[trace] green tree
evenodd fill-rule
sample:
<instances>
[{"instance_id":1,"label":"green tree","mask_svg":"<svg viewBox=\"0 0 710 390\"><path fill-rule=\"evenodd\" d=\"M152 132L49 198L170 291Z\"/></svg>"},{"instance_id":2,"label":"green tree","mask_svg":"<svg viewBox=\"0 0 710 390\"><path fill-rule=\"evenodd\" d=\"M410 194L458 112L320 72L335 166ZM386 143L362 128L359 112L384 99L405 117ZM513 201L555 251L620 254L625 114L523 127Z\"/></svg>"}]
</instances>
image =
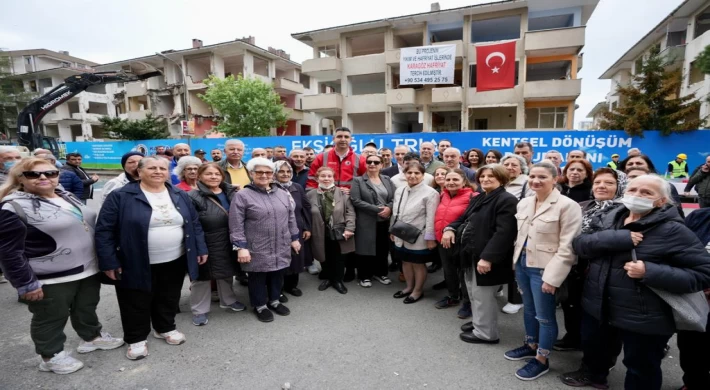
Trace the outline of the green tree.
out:
<instances>
[{"instance_id":1,"label":"green tree","mask_svg":"<svg viewBox=\"0 0 710 390\"><path fill-rule=\"evenodd\" d=\"M153 117L149 114L144 119L138 120L130 120L118 118L102 117L100 120L104 127L104 131L112 137L110 138L130 140L143 140L168 138L169 132L166 121L163 119Z\"/></svg>"},{"instance_id":2,"label":"green tree","mask_svg":"<svg viewBox=\"0 0 710 390\"><path fill-rule=\"evenodd\" d=\"M197 95L218 112L222 119L216 129L229 137L265 136L269 134L270 128L281 127L287 122L288 116L278 94L274 92L272 85L258 79L243 78L240 74L236 79L231 75L223 79L218 78L213 75L204 81L208 88L206 93Z\"/></svg>"},{"instance_id":3,"label":"green tree","mask_svg":"<svg viewBox=\"0 0 710 390\"><path fill-rule=\"evenodd\" d=\"M701 102L695 99L694 93L680 98L680 90L683 80L682 70L666 70L666 66L673 60L659 55L659 47L653 47L648 59L644 61L639 72L634 75L630 84L626 86L619 86L620 103L618 108L602 113L603 119L600 123L600 129L613 130L624 129L628 135L643 137L643 132L647 130L658 130L664 135L675 133L693 131L705 126L706 119L699 117Z\"/></svg>"},{"instance_id":4,"label":"green tree","mask_svg":"<svg viewBox=\"0 0 710 390\"><path fill-rule=\"evenodd\" d=\"M710 74L710 45L704 48L703 52L698 55L695 60L696 64L699 68L704 74Z\"/></svg>"}]
</instances>

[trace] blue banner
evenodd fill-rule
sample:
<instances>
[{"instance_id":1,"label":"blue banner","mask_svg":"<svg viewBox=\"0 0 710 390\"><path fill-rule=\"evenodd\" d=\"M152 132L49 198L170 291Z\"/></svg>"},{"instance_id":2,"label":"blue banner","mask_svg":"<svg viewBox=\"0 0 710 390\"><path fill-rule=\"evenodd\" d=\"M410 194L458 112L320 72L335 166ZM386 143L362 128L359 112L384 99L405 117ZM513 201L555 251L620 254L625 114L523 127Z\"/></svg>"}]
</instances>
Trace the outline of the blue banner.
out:
<instances>
[{"instance_id":1,"label":"blue banner","mask_svg":"<svg viewBox=\"0 0 710 390\"><path fill-rule=\"evenodd\" d=\"M513 147L517 142L526 141L534 146L534 161L541 161L548 150L556 150L561 152L564 158L569 151L579 149L587 152L588 160L596 167L601 167L611 160L611 154L619 154L623 160L629 148L638 148L652 159L657 168L661 170L680 153L687 154L690 169L704 163L706 156L710 154L710 130L699 130L691 133L663 136L658 132L645 132L645 138L631 137L620 131L485 131L446 133L368 134L354 134L351 146L358 152L369 142L375 142L379 148L386 147L393 149L399 145L404 145L413 151L418 151L420 143L429 141L436 143L445 138L462 151L476 147L486 152L491 149L496 149L504 154L513 152ZM66 152L77 152L83 155L83 166L89 168L120 169L120 157L128 151L136 150L149 154L155 154L156 147L163 146L170 148L179 143L189 143L193 152L198 149L206 150L208 160L212 149L224 149L225 138L206 138L185 140L176 139L160 140L108 142L70 142L66 144ZM280 137L261 137L241 138L246 147L244 160L248 160L254 148L284 146L289 151L295 148L311 147L319 154L327 144L332 143L332 136L282 136Z\"/></svg>"}]
</instances>

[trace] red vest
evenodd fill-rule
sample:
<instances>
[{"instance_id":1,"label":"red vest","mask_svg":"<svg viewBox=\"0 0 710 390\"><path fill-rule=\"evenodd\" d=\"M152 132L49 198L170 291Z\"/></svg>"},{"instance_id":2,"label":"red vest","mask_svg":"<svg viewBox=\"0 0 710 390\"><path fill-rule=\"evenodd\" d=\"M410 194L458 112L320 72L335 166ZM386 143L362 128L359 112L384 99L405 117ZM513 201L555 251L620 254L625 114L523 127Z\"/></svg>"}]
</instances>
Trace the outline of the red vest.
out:
<instances>
[{"instance_id":1,"label":"red vest","mask_svg":"<svg viewBox=\"0 0 710 390\"><path fill-rule=\"evenodd\" d=\"M437 241L440 242L443 234L443 230L451 223L457 220L465 211L469 204L472 197L479 195L470 188L465 187L457 192L457 194L452 198L447 190L442 190L440 201L435 214L435 236Z\"/></svg>"},{"instance_id":2,"label":"red vest","mask_svg":"<svg viewBox=\"0 0 710 390\"><path fill-rule=\"evenodd\" d=\"M336 186L350 188L354 177L363 176L366 172L366 166L365 157L355 154L351 148L345 158L341 161L339 156L336 153L334 148L326 155L322 153L317 156L310 167L308 175L307 188L317 188L318 185L316 172L323 166L327 166L334 170L334 182Z\"/></svg>"}]
</instances>

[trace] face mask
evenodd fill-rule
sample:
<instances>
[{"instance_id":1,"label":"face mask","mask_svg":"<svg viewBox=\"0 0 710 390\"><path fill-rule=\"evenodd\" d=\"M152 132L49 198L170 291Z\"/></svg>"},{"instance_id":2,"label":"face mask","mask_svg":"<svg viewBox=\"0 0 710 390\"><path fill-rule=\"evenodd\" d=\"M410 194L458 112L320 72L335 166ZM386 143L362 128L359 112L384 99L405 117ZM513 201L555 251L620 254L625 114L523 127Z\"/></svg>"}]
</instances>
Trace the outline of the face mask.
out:
<instances>
[{"instance_id":1,"label":"face mask","mask_svg":"<svg viewBox=\"0 0 710 390\"><path fill-rule=\"evenodd\" d=\"M320 188L328 190L333 188L335 185L336 184L332 183L328 185L326 185L320 184Z\"/></svg>"},{"instance_id":2,"label":"face mask","mask_svg":"<svg viewBox=\"0 0 710 390\"><path fill-rule=\"evenodd\" d=\"M626 208L632 212L638 214L642 214L650 211L655 208L654 204L655 200L646 198L638 197L630 195L624 195L622 201Z\"/></svg>"},{"instance_id":3,"label":"face mask","mask_svg":"<svg viewBox=\"0 0 710 390\"><path fill-rule=\"evenodd\" d=\"M17 160L12 160L4 162L4 166L6 170L10 170L12 167L16 165Z\"/></svg>"}]
</instances>

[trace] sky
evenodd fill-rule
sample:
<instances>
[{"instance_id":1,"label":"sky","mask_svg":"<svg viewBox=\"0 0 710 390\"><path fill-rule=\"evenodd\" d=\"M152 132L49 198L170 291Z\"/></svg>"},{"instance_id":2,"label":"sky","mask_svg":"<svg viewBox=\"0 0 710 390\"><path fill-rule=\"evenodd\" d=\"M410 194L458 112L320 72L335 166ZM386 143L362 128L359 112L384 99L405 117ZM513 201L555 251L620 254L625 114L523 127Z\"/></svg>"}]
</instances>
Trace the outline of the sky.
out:
<instances>
[{"instance_id":1,"label":"sky","mask_svg":"<svg viewBox=\"0 0 710 390\"><path fill-rule=\"evenodd\" d=\"M276 0L222 0L126 0L118 1L96 0L25 0L0 2L0 50L36 49L67 50L71 55L99 63L105 63L148 55L164 50L189 48L193 38L202 39L205 45L228 41L251 35L256 37L256 45L264 48L270 46L285 50L293 60L301 62L312 57L312 48L290 37L292 33L429 11L432 0L385 0L329 1L307 0L292 1ZM577 100L578 108L575 115L575 124L579 123L599 101L603 101L610 88L610 80L597 80L601 74L683 1L681 0L601 0L587 25L583 68L578 76L582 79L582 94ZM446 9L491 2L491 0L440 0L441 9Z\"/></svg>"}]
</instances>

